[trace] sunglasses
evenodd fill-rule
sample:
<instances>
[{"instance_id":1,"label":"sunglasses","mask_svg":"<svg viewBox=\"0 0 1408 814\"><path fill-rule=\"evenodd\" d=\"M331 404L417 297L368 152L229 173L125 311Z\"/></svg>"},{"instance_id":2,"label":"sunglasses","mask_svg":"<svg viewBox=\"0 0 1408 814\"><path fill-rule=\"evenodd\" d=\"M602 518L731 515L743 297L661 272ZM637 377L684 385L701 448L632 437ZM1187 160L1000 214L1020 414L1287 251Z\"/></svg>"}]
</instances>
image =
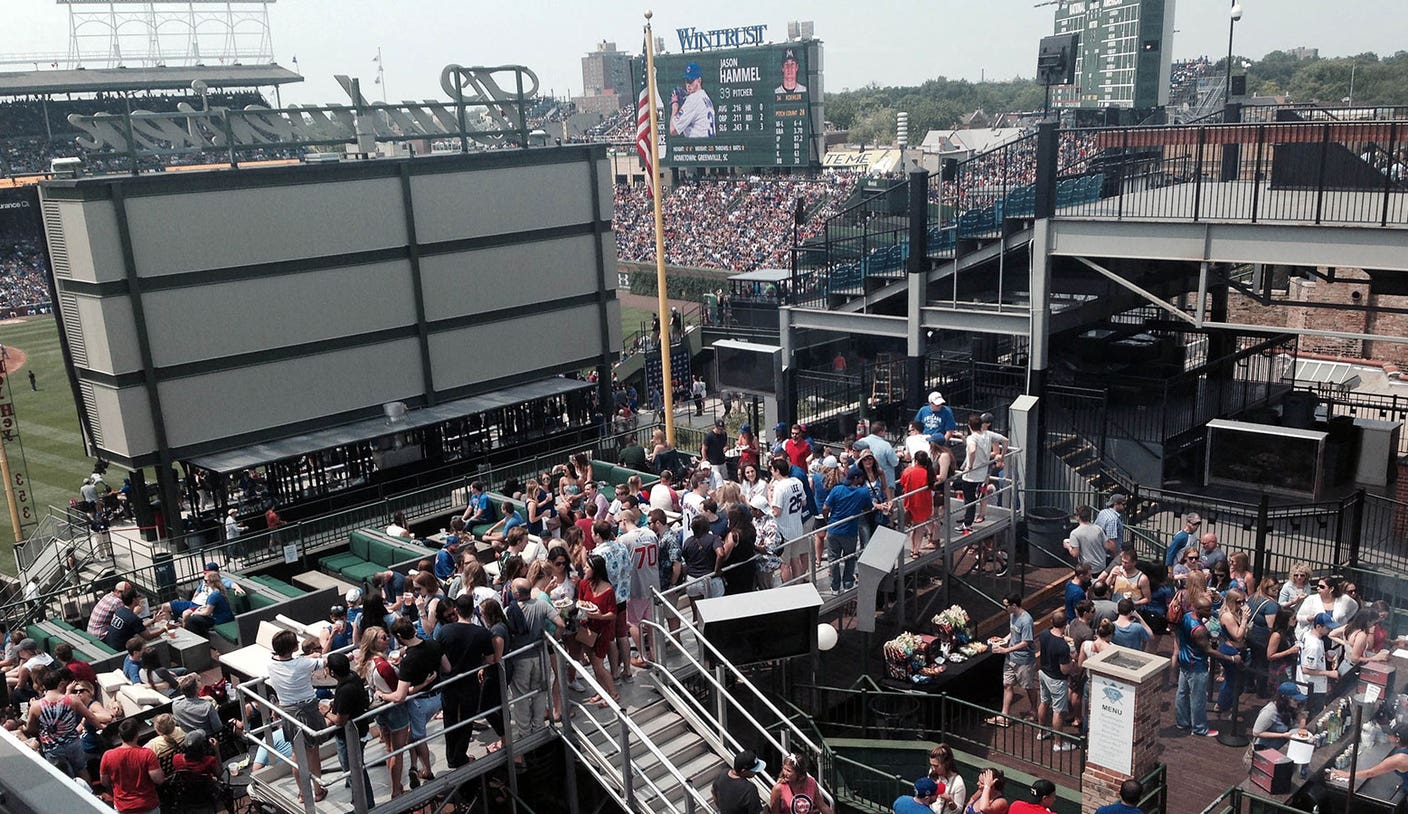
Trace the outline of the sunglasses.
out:
<instances>
[{"instance_id":1,"label":"sunglasses","mask_svg":"<svg viewBox=\"0 0 1408 814\"><path fill-rule=\"evenodd\" d=\"M568 560L564 559L553 560L553 565L557 566L561 566L566 567L564 566L568 565Z\"/></svg>"},{"instance_id":2,"label":"sunglasses","mask_svg":"<svg viewBox=\"0 0 1408 814\"><path fill-rule=\"evenodd\" d=\"M1315 586L1316 590L1326 590L1331 588L1331 585L1320 583Z\"/></svg>"}]
</instances>

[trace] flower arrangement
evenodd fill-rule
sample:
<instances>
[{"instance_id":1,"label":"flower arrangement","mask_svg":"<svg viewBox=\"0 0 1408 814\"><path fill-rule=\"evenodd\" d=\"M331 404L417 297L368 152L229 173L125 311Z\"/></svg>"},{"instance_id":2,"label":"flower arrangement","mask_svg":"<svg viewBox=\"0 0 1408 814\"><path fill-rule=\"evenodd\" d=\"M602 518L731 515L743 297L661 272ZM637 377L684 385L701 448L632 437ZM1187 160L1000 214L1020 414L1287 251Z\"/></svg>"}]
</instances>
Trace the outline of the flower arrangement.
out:
<instances>
[{"instance_id":1,"label":"flower arrangement","mask_svg":"<svg viewBox=\"0 0 1408 814\"><path fill-rule=\"evenodd\" d=\"M939 631L951 635L958 633L967 634L969 622L969 616L963 608L955 604L937 614L932 618L932 622Z\"/></svg>"}]
</instances>

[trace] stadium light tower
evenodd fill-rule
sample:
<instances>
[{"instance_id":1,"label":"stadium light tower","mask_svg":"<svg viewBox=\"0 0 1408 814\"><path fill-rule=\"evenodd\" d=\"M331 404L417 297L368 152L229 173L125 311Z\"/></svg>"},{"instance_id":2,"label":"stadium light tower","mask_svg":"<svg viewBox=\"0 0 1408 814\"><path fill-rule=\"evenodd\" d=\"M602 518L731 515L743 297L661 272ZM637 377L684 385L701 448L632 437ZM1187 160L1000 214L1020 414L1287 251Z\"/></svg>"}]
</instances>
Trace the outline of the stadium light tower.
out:
<instances>
[{"instance_id":1,"label":"stadium light tower","mask_svg":"<svg viewBox=\"0 0 1408 814\"><path fill-rule=\"evenodd\" d=\"M1233 54L1233 41L1236 23L1242 18L1242 7L1239 0L1232 0L1229 17L1229 39L1224 92L1224 109L1230 102Z\"/></svg>"}]
</instances>

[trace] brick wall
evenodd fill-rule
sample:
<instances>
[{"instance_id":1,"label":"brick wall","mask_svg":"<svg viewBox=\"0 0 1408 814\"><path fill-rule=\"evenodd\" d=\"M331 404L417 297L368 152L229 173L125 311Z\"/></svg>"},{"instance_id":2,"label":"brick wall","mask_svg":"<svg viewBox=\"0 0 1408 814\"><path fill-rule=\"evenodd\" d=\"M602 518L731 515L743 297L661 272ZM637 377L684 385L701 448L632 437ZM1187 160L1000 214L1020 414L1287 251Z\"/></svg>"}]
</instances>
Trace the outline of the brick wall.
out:
<instances>
[{"instance_id":1,"label":"brick wall","mask_svg":"<svg viewBox=\"0 0 1408 814\"><path fill-rule=\"evenodd\" d=\"M1147 775L1159 761L1163 748L1158 739L1163 676L1159 673L1147 679L1139 688L1135 700L1134 742L1132 746L1132 763L1133 777L1141 778ZM1091 814L1102 806L1119 801L1120 785L1130 777L1090 762L1088 758L1081 779L1081 814Z\"/></svg>"},{"instance_id":2,"label":"brick wall","mask_svg":"<svg viewBox=\"0 0 1408 814\"><path fill-rule=\"evenodd\" d=\"M1229 321L1299 330L1314 329L1369 333L1390 336L1408 336L1408 314L1379 314L1343 309L1297 307L1293 304L1265 306L1233 290L1229 296ZM1369 275L1360 269L1338 268L1335 272L1335 283L1329 283L1322 279L1291 276L1284 289L1272 292L1275 296L1292 301L1374 306L1385 308L1408 308L1408 297L1371 294ZM1327 337L1303 336L1298 345L1304 351L1346 357L1383 360L1408 366L1408 344Z\"/></svg>"}]
</instances>

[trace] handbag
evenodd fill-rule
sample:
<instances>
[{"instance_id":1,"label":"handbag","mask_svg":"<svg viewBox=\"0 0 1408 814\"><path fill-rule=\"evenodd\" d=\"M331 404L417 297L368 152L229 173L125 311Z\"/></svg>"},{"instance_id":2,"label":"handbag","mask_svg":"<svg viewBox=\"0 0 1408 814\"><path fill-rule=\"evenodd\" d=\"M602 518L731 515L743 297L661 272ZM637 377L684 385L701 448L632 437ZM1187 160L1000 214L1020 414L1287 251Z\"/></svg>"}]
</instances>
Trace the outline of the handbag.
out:
<instances>
[{"instance_id":1,"label":"handbag","mask_svg":"<svg viewBox=\"0 0 1408 814\"><path fill-rule=\"evenodd\" d=\"M574 639L579 643L588 648L594 647L599 637L599 633L582 623L577 629L574 635Z\"/></svg>"}]
</instances>

